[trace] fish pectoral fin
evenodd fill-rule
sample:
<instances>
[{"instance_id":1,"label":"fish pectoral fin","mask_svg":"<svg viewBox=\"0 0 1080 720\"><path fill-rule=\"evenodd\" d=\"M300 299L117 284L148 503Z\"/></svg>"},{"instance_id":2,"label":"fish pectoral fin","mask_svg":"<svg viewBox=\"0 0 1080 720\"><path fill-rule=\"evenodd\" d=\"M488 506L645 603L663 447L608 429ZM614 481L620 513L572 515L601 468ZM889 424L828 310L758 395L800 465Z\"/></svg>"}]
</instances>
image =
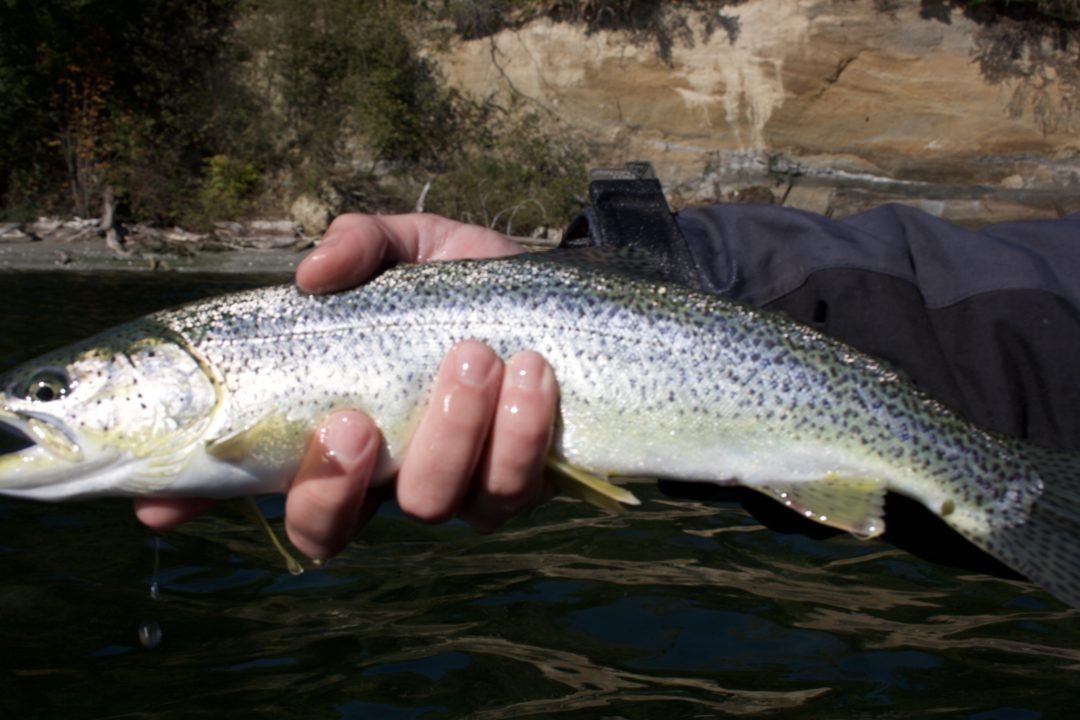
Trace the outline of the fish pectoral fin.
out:
<instances>
[{"instance_id":1,"label":"fish pectoral fin","mask_svg":"<svg viewBox=\"0 0 1080 720\"><path fill-rule=\"evenodd\" d=\"M288 570L293 575L301 575L304 571L303 567L282 544L259 509L254 497L246 496L239 500L241 510L268 538L274 548L283 559Z\"/></svg>"},{"instance_id":2,"label":"fish pectoral fin","mask_svg":"<svg viewBox=\"0 0 1080 720\"><path fill-rule=\"evenodd\" d=\"M829 475L819 480L787 482L775 482L753 488L775 499L810 520L849 532L861 538L872 538L881 534L886 526L884 520L885 482L878 480L842 477Z\"/></svg>"},{"instance_id":3,"label":"fish pectoral fin","mask_svg":"<svg viewBox=\"0 0 1080 720\"><path fill-rule=\"evenodd\" d=\"M206 453L219 461L236 464L249 457L253 450L278 423L278 418L274 416L266 416L250 426L221 437L208 440L205 447Z\"/></svg>"},{"instance_id":4,"label":"fish pectoral fin","mask_svg":"<svg viewBox=\"0 0 1080 720\"><path fill-rule=\"evenodd\" d=\"M553 478L559 490L567 495L587 502L601 509L614 512L621 510L622 505L640 505L638 498L629 490L616 486L606 479L555 457L547 456L546 466L552 473Z\"/></svg>"}]
</instances>

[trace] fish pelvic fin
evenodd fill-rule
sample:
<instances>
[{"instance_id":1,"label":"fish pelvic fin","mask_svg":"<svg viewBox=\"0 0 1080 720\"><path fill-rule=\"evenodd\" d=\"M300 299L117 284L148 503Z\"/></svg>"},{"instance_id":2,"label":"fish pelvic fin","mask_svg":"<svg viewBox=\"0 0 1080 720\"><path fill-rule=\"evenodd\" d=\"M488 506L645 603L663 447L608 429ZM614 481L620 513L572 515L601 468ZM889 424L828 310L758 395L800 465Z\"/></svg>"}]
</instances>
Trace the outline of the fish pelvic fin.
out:
<instances>
[{"instance_id":1,"label":"fish pelvic fin","mask_svg":"<svg viewBox=\"0 0 1080 720\"><path fill-rule=\"evenodd\" d=\"M972 542L1069 605L1080 608L1080 455L1050 450L1034 446L1025 446L1020 451L1036 471L1041 482L1041 492L1028 503L1026 512L1008 521L991 524L985 533L975 534L957 529Z\"/></svg>"},{"instance_id":2,"label":"fish pelvic fin","mask_svg":"<svg viewBox=\"0 0 1080 720\"><path fill-rule=\"evenodd\" d=\"M296 560L282 544L262 513L253 496L246 496L239 500L240 508L244 515L264 533L283 560L289 573L293 575L299 575L303 573L304 569L300 562Z\"/></svg>"},{"instance_id":3,"label":"fish pelvic fin","mask_svg":"<svg viewBox=\"0 0 1080 720\"><path fill-rule=\"evenodd\" d=\"M819 480L784 482L774 482L754 488L812 521L849 532L861 538L871 538L879 535L886 529L883 518L886 484L878 480L827 475Z\"/></svg>"},{"instance_id":4,"label":"fish pelvic fin","mask_svg":"<svg viewBox=\"0 0 1080 720\"><path fill-rule=\"evenodd\" d=\"M555 457L547 456L546 467L559 490L567 495L584 501L609 512L616 512L621 510L622 505L639 505L640 501L633 493L626 489L615 485L606 479Z\"/></svg>"}]
</instances>

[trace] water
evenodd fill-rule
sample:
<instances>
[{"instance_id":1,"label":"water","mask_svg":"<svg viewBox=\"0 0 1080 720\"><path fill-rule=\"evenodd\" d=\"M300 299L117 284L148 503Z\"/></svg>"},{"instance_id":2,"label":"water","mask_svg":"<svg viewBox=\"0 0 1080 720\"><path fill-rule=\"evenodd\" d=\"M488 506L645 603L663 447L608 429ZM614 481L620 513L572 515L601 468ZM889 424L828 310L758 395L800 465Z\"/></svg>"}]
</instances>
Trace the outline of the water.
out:
<instances>
[{"instance_id":1,"label":"water","mask_svg":"<svg viewBox=\"0 0 1080 720\"><path fill-rule=\"evenodd\" d=\"M709 718L727 715L781 717L954 717L995 720L1071 717L1080 693L1080 615L1028 585L932 565L881 542L863 542L842 535L824 541L766 530L737 505L684 502L641 487L643 507L612 517L575 502L557 499L495 534L481 536L462 523L423 527L386 507L343 556L295 578L237 510L223 509L159 540L138 524L125 500L52 505L0 499L0 718L165 718L210 717L443 719L448 718ZM89 278L30 274L0 276L0 367L157 307L262 280L138 277ZM261 500L264 512L280 521L281 501Z\"/></svg>"}]
</instances>

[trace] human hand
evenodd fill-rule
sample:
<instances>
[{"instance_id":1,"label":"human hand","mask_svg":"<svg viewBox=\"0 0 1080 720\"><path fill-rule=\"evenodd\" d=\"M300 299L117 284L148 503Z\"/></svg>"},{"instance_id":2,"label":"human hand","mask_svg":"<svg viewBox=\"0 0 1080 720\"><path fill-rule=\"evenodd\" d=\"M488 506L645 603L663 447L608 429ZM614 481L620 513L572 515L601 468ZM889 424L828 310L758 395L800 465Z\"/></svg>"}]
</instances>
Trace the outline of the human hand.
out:
<instances>
[{"instance_id":1,"label":"human hand","mask_svg":"<svg viewBox=\"0 0 1080 720\"><path fill-rule=\"evenodd\" d=\"M334 412L317 427L286 498L286 528L293 545L307 556L319 559L331 558L347 544L388 496L394 494L403 512L428 523L459 516L481 530L490 530L555 493L542 479L543 462L549 447L557 398L557 387L552 371L537 353L521 352L503 363L490 348L476 341L462 341L449 350L438 371L427 410L411 442L392 489L369 487L382 438L370 418L355 410ZM319 245L299 265L296 275L299 289L314 293L332 292L360 284L385 264L503 256L522 252L522 248L495 231L430 215L373 216L350 214L335 218ZM157 531L174 527L202 513L214 504L212 500L143 498L135 501L136 517Z\"/></svg>"}]
</instances>

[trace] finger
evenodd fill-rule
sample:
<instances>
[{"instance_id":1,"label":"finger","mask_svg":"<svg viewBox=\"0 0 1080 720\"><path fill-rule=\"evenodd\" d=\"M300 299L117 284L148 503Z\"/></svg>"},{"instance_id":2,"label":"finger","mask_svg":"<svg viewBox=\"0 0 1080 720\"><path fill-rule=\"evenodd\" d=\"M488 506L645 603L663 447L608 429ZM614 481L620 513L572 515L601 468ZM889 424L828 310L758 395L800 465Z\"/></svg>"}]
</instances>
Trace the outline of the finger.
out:
<instances>
[{"instance_id":1,"label":"finger","mask_svg":"<svg viewBox=\"0 0 1080 720\"><path fill-rule=\"evenodd\" d=\"M421 262L474 258L499 257L521 253L525 249L501 233L489 228L454 221L434 215L405 215L387 218L392 227L398 227L398 223L405 228L411 227L416 233L416 261Z\"/></svg>"},{"instance_id":2,"label":"finger","mask_svg":"<svg viewBox=\"0 0 1080 720\"><path fill-rule=\"evenodd\" d=\"M377 217L357 214L347 214L335 218L314 250L306 256L297 268L296 275L297 284L302 291L314 293L330 292L357 285L371 276L386 262L409 258L394 258L395 254L415 257L415 251L394 244L396 235L388 230Z\"/></svg>"},{"instance_id":3,"label":"finger","mask_svg":"<svg viewBox=\"0 0 1080 720\"><path fill-rule=\"evenodd\" d=\"M543 467L550 446L557 404L557 386L554 374L538 353L524 352L513 356L506 366L498 406L490 435L490 445L462 517L479 530L493 530L507 520L554 495L543 479Z\"/></svg>"},{"instance_id":4,"label":"finger","mask_svg":"<svg viewBox=\"0 0 1080 720\"><path fill-rule=\"evenodd\" d=\"M186 498L182 499L166 498L154 498L135 498L134 503L135 515L140 522L157 531L164 531L169 530L205 513L216 505L219 501L203 498Z\"/></svg>"},{"instance_id":5,"label":"finger","mask_svg":"<svg viewBox=\"0 0 1080 720\"><path fill-rule=\"evenodd\" d=\"M408 448L399 471L397 483L398 504L404 512L422 521L437 522L454 516L467 489L484 446L494 413L501 381L501 362L490 348L476 341L463 341L452 348L442 363L434 383L429 404Z\"/></svg>"},{"instance_id":6,"label":"finger","mask_svg":"<svg viewBox=\"0 0 1080 720\"><path fill-rule=\"evenodd\" d=\"M298 265L296 277L301 290L314 293L332 292L357 285L370 277L384 264L399 262L420 262L471 257L496 257L521 252L522 248L499 233L486 228L461 223L434 215L416 214L381 216L345 214L333 221L317 247Z\"/></svg>"},{"instance_id":7,"label":"finger","mask_svg":"<svg viewBox=\"0 0 1080 720\"><path fill-rule=\"evenodd\" d=\"M363 504L378 456L381 439L379 432L370 419L362 413L350 410L333 413L317 428L286 498L286 530L293 545L305 555L315 559L324 559L334 556L351 540L358 528Z\"/></svg>"}]
</instances>

